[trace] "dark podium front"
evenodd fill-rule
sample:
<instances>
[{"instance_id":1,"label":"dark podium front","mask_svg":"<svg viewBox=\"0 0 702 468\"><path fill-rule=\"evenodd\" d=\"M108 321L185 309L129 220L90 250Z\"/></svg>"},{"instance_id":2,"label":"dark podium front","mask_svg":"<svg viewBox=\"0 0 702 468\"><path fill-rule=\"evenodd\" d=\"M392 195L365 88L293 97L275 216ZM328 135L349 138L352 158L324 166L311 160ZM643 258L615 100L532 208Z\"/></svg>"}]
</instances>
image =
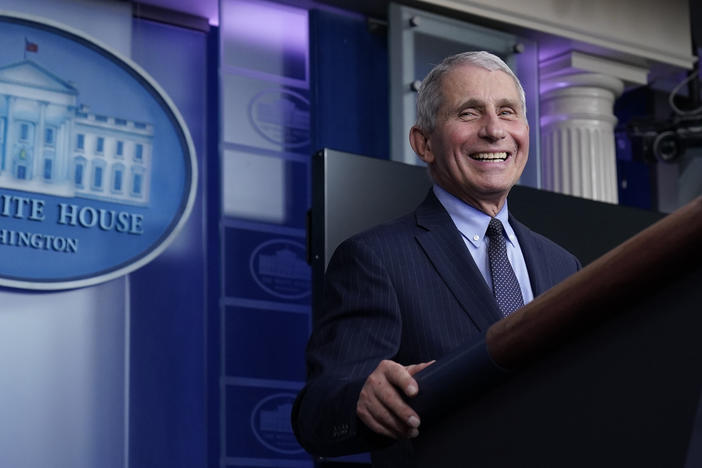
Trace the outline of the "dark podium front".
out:
<instances>
[{"instance_id":1,"label":"dark podium front","mask_svg":"<svg viewBox=\"0 0 702 468\"><path fill-rule=\"evenodd\" d=\"M426 415L430 422L414 442L419 467L677 467L694 466L688 458L702 386L702 197L626 242L493 327L487 332L486 347L497 365L513 369L492 386L476 396L467 385L467 402L455 396L456 389L441 388L441 381L419 383L434 394L428 396L441 416ZM441 395L448 391L453 395L449 402ZM446 369L454 375L461 369Z\"/></svg>"}]
</instances>

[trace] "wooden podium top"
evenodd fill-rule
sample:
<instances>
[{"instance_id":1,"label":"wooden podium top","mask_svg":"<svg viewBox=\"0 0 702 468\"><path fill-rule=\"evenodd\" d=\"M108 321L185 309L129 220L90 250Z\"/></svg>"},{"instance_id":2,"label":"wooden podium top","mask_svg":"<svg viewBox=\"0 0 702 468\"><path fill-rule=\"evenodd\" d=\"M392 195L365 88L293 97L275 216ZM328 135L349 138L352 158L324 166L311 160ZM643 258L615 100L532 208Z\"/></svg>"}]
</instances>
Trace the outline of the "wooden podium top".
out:
<instances>
[{"instance_id":1,"label":"wooden podium top","mask_svg":"<svg viewBox=\"0 0 702 468\"><path fill-rule=\"evenodd\" d=\"M631 297L647 288L656 288L673 280L679 275L699 264L702 259L702 196L698 198L649 227L612 250L509 316L492 325L487 332L486 343L490 356L500 366L507 369L518 368L535 358L547 349L553 348L570 336L607 317L617 313L617 305L625 304Z\"/></svg>"}]
</instances>

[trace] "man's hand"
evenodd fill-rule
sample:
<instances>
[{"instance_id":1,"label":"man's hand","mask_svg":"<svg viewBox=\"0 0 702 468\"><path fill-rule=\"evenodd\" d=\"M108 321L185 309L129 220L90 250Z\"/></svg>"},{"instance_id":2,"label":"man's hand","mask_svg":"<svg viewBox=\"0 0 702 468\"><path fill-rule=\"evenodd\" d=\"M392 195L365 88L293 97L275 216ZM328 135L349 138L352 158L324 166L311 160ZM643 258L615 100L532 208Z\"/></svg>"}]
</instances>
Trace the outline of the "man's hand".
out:
<instances>
[{"instance_id":1,"label":"man's hand","mask_svg":"<svg viewBox=\"0 0 702 468\"><path fill-rule=\"evenodd\" d=\"M415 396L418 391L418 384L412 376L435 361L407 366L388 360L383 360L367 379L361 391L357 405L357 415L374 432L397 439L417 437L420 423L419 417L415 411L404 402L400 392L409 397Z\"/></svg>"}]
</instances>

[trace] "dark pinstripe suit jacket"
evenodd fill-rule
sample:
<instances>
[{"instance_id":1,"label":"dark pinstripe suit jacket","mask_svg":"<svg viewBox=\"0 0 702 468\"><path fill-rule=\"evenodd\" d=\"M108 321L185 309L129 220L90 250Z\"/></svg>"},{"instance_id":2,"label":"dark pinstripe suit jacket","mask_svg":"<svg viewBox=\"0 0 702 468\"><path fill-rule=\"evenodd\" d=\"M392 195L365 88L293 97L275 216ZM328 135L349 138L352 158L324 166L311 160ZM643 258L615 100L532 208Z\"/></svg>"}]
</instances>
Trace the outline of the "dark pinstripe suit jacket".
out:
<instances>
[{"instance_id":1,"label":"dark pinstripe suit jacket","mask_svg":"<svg viewBox=\"0 0 702 468\"><path fill-rule=\"evenodd\" d=\"M300 443L312 454L331 456L377 449L389 443L369 431L356 416L356 402L366 378L384 358L407 365L435 359L476 337L501 317L491 291L474 262L462 238L445 209L431 192L415 212L388 224L382 225L348 239L338 247L326 272L323 312L318 317L307 349L308 383L298 396L292 415L293 427ZM561 247L510 218L523 252L535 297L581 268L578 260Z\"/></svg>"}]
</instances>

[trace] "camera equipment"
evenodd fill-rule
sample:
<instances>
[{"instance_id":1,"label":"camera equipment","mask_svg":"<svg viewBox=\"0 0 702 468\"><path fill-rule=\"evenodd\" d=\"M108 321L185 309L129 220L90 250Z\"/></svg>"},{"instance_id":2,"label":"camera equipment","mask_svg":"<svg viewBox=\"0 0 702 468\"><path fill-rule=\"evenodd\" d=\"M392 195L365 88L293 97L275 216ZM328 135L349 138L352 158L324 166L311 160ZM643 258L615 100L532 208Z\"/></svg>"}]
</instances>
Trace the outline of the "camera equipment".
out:
<instances>
[{"instance_id":1,"label":"camera equipment","mask_svg":"<svg viewBox=\"0 0 702 468\"><path fill-rule=\"evenodd\" d=\"M689 148L702 147L702 114L687 116L676 116L669 120L663 121L644 120L632 121L627 125L627 132L631 140L633 149L635 153L643 155L644 160L651 162L659 161L666 162L674 162Z\"/></svg>"},{"instance_id":2,"label":"camera equipment","mask_svg":"<svg viewBox=\"0 0 702 468\"><path fill-rule=\"evenodd\" d=\"M689 72L687 77L672 90L668 98L669 104L674 113L673 117L664 121L658 121L647 119L630 121L627 125L627 133L630 138L634 152L643 155L644 160L651 162L659 161L668 162L674 162L690 148L695 147L702 147L702 105L700 105L700 90L699 63ZM689 100L693 108L689 110L683 110L675 103L675 97L684 84L688 86Z\"/></svg>"}]
</instances>

